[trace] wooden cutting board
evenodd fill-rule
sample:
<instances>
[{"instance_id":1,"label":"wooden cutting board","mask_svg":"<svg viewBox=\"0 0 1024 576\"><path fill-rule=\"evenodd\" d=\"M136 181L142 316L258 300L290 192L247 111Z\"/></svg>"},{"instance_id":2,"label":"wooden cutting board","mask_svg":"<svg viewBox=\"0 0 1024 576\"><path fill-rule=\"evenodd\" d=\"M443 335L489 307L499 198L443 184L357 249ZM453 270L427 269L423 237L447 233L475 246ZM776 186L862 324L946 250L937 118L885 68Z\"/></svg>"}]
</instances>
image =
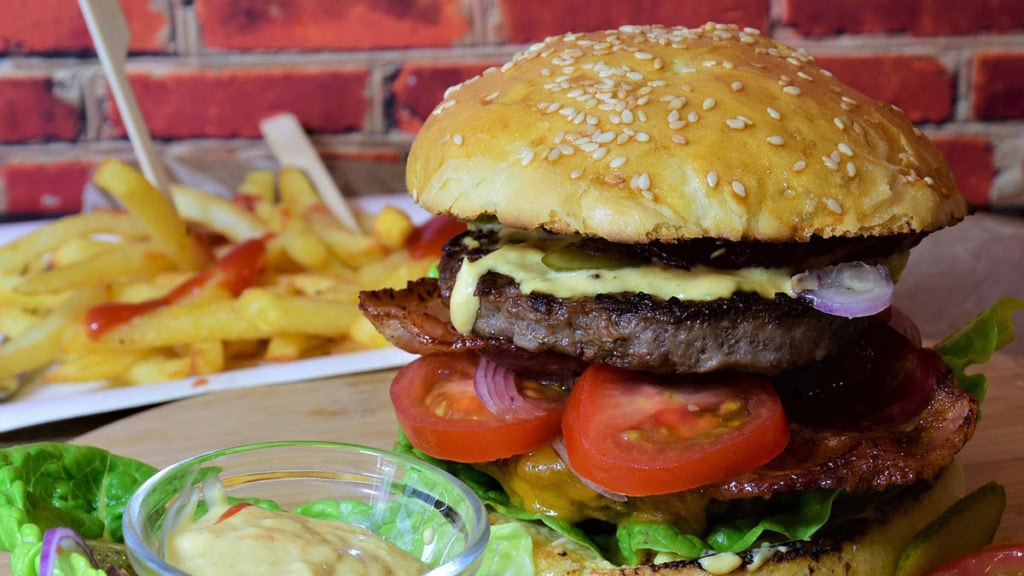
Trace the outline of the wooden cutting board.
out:
<instances>
[{"instance_id":1,"label":"wooden cutting board","mask_svg":"<svg viewBox=\"0 0 1024 576\"><path fill-rule=\"evenodd\" d=\"M162 406L132 416L79 437L76 442L97 445L150 463L159 467L204 451L242 443L291 439L331 440L388 448L392 447L397 427L390 404L388 389L394 370L294 384L235 391L198 397ZM997 354L984 370L990 381L989 395L983 406L983 416L975 436L962 453L969 489L995 479L1006 486L1008 505L997 539L1024 541L1024 395L1024 357Z\"/></svg>"},{"instance_id":2,"label":"wooden cutting board","mask_svg":"<svg viewBox=\"0 0 1024 576\"><path fill-rule=\"evenodd\" d=\"M161 467L202 452L237 444L290 439L338 441L387 448L392 446L397 428L387 391L394 371L388 370L277 386L231 391L196 397L160 406L130 416L76 438L75 443L93 445ZM975 436L962 453L969 489L996 479L1007 488L1008 504L996 541L1024 541L1024 425L1021 420L1024 409L1024 357L997 354L984 369L990 380L989 398L984 403L984 414ZM0 555L0 573L9 574L6 553Z\"/></svg>"}]
</instances>

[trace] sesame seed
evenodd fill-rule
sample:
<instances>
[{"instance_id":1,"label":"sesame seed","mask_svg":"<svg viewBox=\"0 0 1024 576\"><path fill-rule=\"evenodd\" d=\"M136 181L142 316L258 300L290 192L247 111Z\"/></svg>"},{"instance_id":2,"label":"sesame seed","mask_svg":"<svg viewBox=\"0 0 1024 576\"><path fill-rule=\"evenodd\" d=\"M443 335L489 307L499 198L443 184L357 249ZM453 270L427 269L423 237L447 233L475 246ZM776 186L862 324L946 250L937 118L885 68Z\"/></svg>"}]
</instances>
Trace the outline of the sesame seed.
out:
<instances>
[{"instance_id":1,"label":"sesame seed","mask_svg":"<svg viewBox=\"0 0 1024 576\"><path fill-rule=\"evenodd\" d=\"M587 142L578 144L579 149L585 152L589 153L594 151L599 148L599 144L592 142Z\"/></svg>"},{"instance_id":2,"label":"sesame seed","mask_svg":"<svg viewBox=\"0 0 1024 576\"><path fill-rule=\"evenodd\" d=\"M639 132L635 135L634 139L640 142L648 142L650 139L650 135L645 132Z\"/></svg>"},{"instance_id":3,"label":"sesame seed","mask_svg":"<svg viewBox=\"0 0 1024 576\"><path fill-rule=\"evenodd\" d=\"M616 143L620 145L628 142L631 136L628 132L621 132L616 139Z\"/></svg>"},{"instance_id":4,"label":"sesame seed","mask_svg":"<svg viewBox=\"0 0 1024 576\"><path fill-rule=\"evenodd\" d=\"M838 163L841 159L840 155L838 151L832 151L829 156L834 162Z\"/></svg>"},{"instance_id":5,"label":"sesame seed","mask_svg":"<svg viewBox=\"0 0 1024 576\"><path fill-rule=\"evenodd\" d=\"M558 102L552 102L547 108L545 112L549 114L555 112L560 108L561 108L561 104Z\"/></svg>"},{"instance_id":6,"label":"sesame seed","mask_svg":"<svg viewBox=\"0 0 1024 576\"><path fill-rule=\"evenodd\" d=\"M925 181L924 182L930 186L934 186L935 182L933 178L929 176L926 176L923 180Z\"/></svg>"},{"instance_id":7,"label":"sesame seed","mask_svg":"<svg viewBox=\"0 0 1024 576\"><path fill-rule=\"evenodd\" d=\"M829 210L836 214L842 214L843 210L840 204L834 199L829 197L825 197L823 201Z\"/></svg>"},{"instance_id":8,"label":"sesame seed","mask_svg":"<svg viewBox=\"0 0 1024 576\"><path fill-rule=\"evenodd\" d=\"M594 136L594 141L603 144L608 143L614 140L616 135L615 131L607 131Z\"/></svg>"},{"instance_id":9,"label":"sesame seed","mask_svg":"<svg viewBox=\"0 0 1024 576\"><path fill-rule=\"evenodd\" d=\"M847 162L846 165L846 170L848 174L851 178L856 176L856 167L854 163L852 162Z\"/></svg>"},{"instance_id":10,"label":"sesame seed","mask_svg":"<svg viewBox=\"0 0 1024 576\"><path fill-rule=\"evenodd\" d=\"M547 160L552 162L556 160L561 157L561 150L557 147L553 147L555 148L550 149L546 157Z\"/></svg>"},{"instance_id":11,"label":"sesame seed","mask_svg":"<svg viewBox=\"0 0 1024 576\"><path fill-rule=\"evenodd\" d=\"M854 99L844 95L841 98L843 102L856 106L859 103Z\"/></svg>"},{"instance_id":12,"label":"sesame seed","mask_svg":"<svg viewBox=\"0 0 1024 576\"><path fill-rule=\"evenodd\" d=\"M806 161L802 160L798 160L800 161L795 162L792 167L795 172L799 172L805 169L807 165Z\"/></svg>"},{"instance_id":13,"label":"sesame seed","mask_svg":"<svg viewBox=\"0 0 1024 576\"><path fill-rule=\"evenodd\" d=\"M608 152L608 148L604 146L601 146L591 154L592 158L599 161L605 157Z\"/></svg>"},{"instance_id":14,"label":"sesame seed","mask_svg":"<svg viewBox=\"0 0 1024 576\"><path fill-rule=\"evenodd\" d=\"M783 137L776 135L766 137L766 141L771 144L777 146L781 146L785 143Z\"/></svg>"},{"instance_id":15,"label":"sesame seed","mask_svg":"<svg viewBox=\"0 0 1024 576\"><path fill-rule=\"evenodd\" d=\"M614 158L608 163L611 168L618 168L622 166L626 162L627 158L623 156L619 156Z\"/></svg>"},{"instance_id":16,"label":"sesame seed","mask_svg":"<svg viewBox=\"0 0 1024 576\"><path fill-rule=\"evenodd\" d=\"M581 167L574 169L570 174L571 179L577 179L581 177L583 173L584 169Z\"/></svg>"},{"instance_id":17,"label":"sesame seed","mask_svg":"<svg viewBox=\"0 0 1024 576\"><path fill-rule=\"evenodd\" d=\"M485 101L490 102L494 100L499 96L499 91L498 93L497 91L490 94L485 97L484 98Z\"/></svg>"},{"instance_id":18,"label":"sesame seed","mask_svg":"<svg viewBox=\"0 0 1024 576\"><path fill-rule=\"evenodd\" d=\"M647 120L647 116L644 110L637 110L637 116L641 122L646 122Z\"/></svg>"},{"instance_id":19,"label":"sesame seed","mask_svg":"<svg viewBox=\"0 0 1024 576\"><path fill-rule=\"evenodd\" d=\"M719 178L717 172L713 171L709 171L706 176L706 180L710 188L716 188Z\"/></svg>"},{"instance_id":20,"label":"sesame seed","mask_svg":"<svg viewBox=\"0 0 1024 576\"><path fill-rule=\"evenodd\" d=\"M668 109L671 110L676 111L680 109L685 105L687 101L685 97L676 97L671 100L668 104Z\"/></svg>"},{"instance_id":21,"label":"sesame seed","mask_svg":"<svg viewBox=\"0 0 1024 576\"><path fill-rule=\"evenodd\" d=\"M592 126L598 124L599 120L597 117L589 114L587 114L585 120L587 124Z\"/></svg>"},{"instance_id":22,"label":"sesame seed","mask_svg":"<svg viewBox=\"0 0 1024 576\"><path fill-rule=\"evenodd\" d=\"M713 67L717 65L717 62L713 60L707 60L702 62L703 67Z\"/></svg>"},{"instance_id":23,"label":"sesame seed","mask_svg":"<svg viewBox=\"0 0 1024 576\"><path fill-rule=\"evenodd\" d=\"M669 123L669 128L672 130L679 130L687 126L688 122L684 120L678 120Z\"/></svg>"},{"instance_id":24,"label":"sesame seed","mask_svg":"<svg viewBox=\"0 0 1024 576\"><path fill-rule=\"evenodd\" d=\"M637 103L636 101L637 106L643 106L647 104L650 100L650 96L648 95L644 95L637 99Z\"/></svg>"},{"instance_id":25,"label":"sesame seed","mask_svg":"<svg viewBox=\"0 0 1024 576\"><path fill-rule=\"evenodd\" d=\"M640 175L637 183L639 188L642 190L649 190L651 185L651 180L647 172Z\"/></svg>"},{"instance_id":26,"label":"sesame seed","mask_svg":"<svg viewBox=\"0 0 1024 576\"><path fill-rule=\"evenodd\" d=\"M774 119L778 120L781 119L781 114L776 109L769 107L767 109L768 114Z\"/></svg>"},{"instance_id":27,"label":"sesame seed","mask_svg":"<svg viewBox=\"0 0 1024 576\"><path fill-rule=\"evenodd\" d=\"M813 77L806 73L801 70L797 72L797 76L807 81L813 81Z\"/></svg>"},{"instance_id":28,"label":"sesame seed","mask_svg":"<svg viewBox=\"0 0 1024 576\"><path fill-rule=\"evenodd\" d=\"M845 123L839 117L835 117L833 120L834 124L841 130L845 130Z\"/></svg>"},{"instance_id":29,"label":"sesame seed","mask_svg":"<svg viewBox=\"0 0 1024 576\"><path fill-rule=\"evenodd\" d=\"M738 130L743 129L748 125L740 119L731 118L726 120L726 123L729 128Z\"/></svg>"},{"instance_id":30,"label":"sesame seed","mask_svg":"<svg viewBox=\"0 0 1024 576\"><path fill-rule=\"evenodd\" d=\"M550 68L543 68L540 72L542 76L548 77L552 75L552 72Z\"/></svg>"},{"instance_id":31,"label":"sesame seed","mask_svg":"<svg viewBox=\"0 0 1024 576\"><path fill-rule=\"evenodd\" d=\"M654 67L656 70L660 70L664 68L664 61L662 58L658 57L656 58L655 58L653 63Z\"/></svg>"},{"instance_id":32,"label":"sesame seed","mask_svg":"<svg viewBox=\"0 0 1024 576\"><path fill-rule=\"evenodd\" d=\"M674 122L680 120L680 114L678 110L673 110L669 113L668 118L669 123Z\"/></svg>"},{"instance_id":33,"label":"sesame seed","mask_svg":"<svg viewBox=\"0 0 1024 576\"><path fill-rule=\"evenodd\" d=\"M733 81L730 86L733 91L740 91L744 88L742 82L738 81Z\"/></svg>"},{"instance_id":34,"label":"sesame seed","mask_svg":"<svg viewBox=\"0 0 1024 576\"><path fill-rule=\"evenodd\" d=\"M633 122L634 118L633 113L628 109L622 111L621 116L622 122L628 124Z\"/></svg>"},{"instance_id":35,"label":"sesame seed","mask_svg":"<svg viewBox=\"0 0 1024 576\"><path fill-rule=\"evenodd\" d=\"M509 61L502 65L500 69L502 73L506 72L514 66L515 62L513 61Z\"/></svg>"},{"instance_id":36,"label":"sesame seed","mask_svg":"<svg viewBox=\"0 0 1024 576\"><path fill-rule=\"evenodd\" d=\"M687 120L692 123L696 123L699 119L699 114L695 111L690 111L687 117Z\"/></svg>"},{"instance_id":37,"label":"sesame seed","mask_svg":"<svg viewBox=\"0 0 1024 576\"><path fill-rule=\"evenodd\" d=\"M788 85L783 88L784 93L796 96L801 94L801 90L797 87L793 85Z\"/></svg>"},{"instance_id":38,"label":"sesame seed","mask_svg":"<svg viewBox=\"0 0 1024 576\"><path fill-rule=\"evenodd\" d=\"M703 101L702 105L702 109L706 111L706 110L710 110L715 107L717 101L713 98L708 98Z\"/></svg>"},{"instance_id":39,"label":"sesame seed","mask_svg":"<svg viewBox=\"0 0 1024 576\"><path fill-rule=\"evenodd\" d=\"M746 197L746 192L745 188L741 182L734 180L731 184L732 189L735 194L741 197Z\"/></svg>"},{"instance_id":40,"label":"sesame seed","mask_svg":"<svg viewBox=\"0 0 1024 576\"><path fill-rule=\"evenodd\" d=\"M622 120L620 115L616 113L612 112L609 116L609 121L613 124L617 124L615 125L621 124Z\"/></svg>"},{"instance_id":41,"label":"sesame seed","mask_svg":"<svg viewBox=\"0 0 1024 576\"><path fill-rule=\"evenodd\" d=\"M634 58L641 60L649 60L653 58L652 54L648 52L639 51L634 53Z\"/></svg>"},{"instance_id":42,"label":"sesame seed","mask_svg":"<svg viewBox=\"0 0 1024 576\"><path fill-rule=\"evenodd\" d=\"M531 163L535 155L533 149L528 149L523 151L521 165L525 167Z\"/></svg>"},{"instance_id":43,"label":"sesame seed","mask_svg":"<svg viewBox=\"0 0 1024 576\"><path fill-rule=\"evenodd\" d=\"M822 156L822 160L827 167L832 170L838 170L838 163L831 158L827 156Z\"/></svg>"},{"instance_id":44,"label":"sesame seed","mask_svg":"<svg viewBox=\"0 0 1024 576\"><path fill-rule=\"evenodd\" d=\"M654 196L652 192L649 190L641 190L641 195L645 198L649 200L653 200Z\"/></svg>"},{"instance_id":45,"label":"sesame seed","mask_svg":"<svg viewBox=\"0 0 1024 576\"><path fill-rule=\"evenodd\" d=\"M464 140L462 135L460 134L455 134L452 139L454 143L456 146L460 146L463 144Z\"/></svg>"},{"instance_id":46,"label":"sesame seed","mask_svg":"<svg viewBox=\"0 0 1024 576\"><path fill-rule=\"evenodd\" d=\"M684 135L679 133L673 133L672 138L671 136L672 141L678 144L683 145L687 145L688 141Z\"/></svg>"},{"instance_id":47,"label":"sesame seed","mask_svg":"<svg viewBox=\"0 0 1024 576\"><path fill-rule=\"evenodd\" d=\"M621 185L625 180L623 177L617 174L611 174L604 178L605 182L610 185Z\"/></svg>"},{"instance_id":48,"label":"sesame seed","mask_svg":"<svg viewBox=\"0 0 1024 576\"><path fill-rule=\"evenodd\" d=\"M840 142L837 147L840 152L849 157L853 157L854 153L851 147L848 144Z\"/></svg>"},{"instance_id":49,"label":"sesame seed","mask_svg":"<svg viewBox=\"0 0 1024 576\"><path fill-rule=\"evenodd\" d=\"M573 147L567 144L561 144L557 146L562 155L570 155L574 154L575 150Z\"/></svg>"}]
</instances>

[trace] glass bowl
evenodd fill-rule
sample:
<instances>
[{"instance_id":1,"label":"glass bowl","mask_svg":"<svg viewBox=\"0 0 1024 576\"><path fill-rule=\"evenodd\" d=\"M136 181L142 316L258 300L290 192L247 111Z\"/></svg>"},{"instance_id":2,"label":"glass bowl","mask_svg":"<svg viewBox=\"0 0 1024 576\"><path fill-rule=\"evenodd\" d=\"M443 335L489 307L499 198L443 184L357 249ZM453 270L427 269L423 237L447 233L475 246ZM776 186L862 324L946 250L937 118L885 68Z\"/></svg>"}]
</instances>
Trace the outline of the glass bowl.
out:
<instances>
[{"instance_id":1,"label":"glass bowl","mask_svg":"<svg viewBox=\"0 0 1024 576\"><path fill-rule=\"evenodd\" d=\"M164 528L173 524L174 517L190 498L203 497L203 478L216 471L230 499L270 499L286 511L315 501L357 501L356 506L365 512L355 519L345 519L383 537L422 562L430 576L475 574L489 538L489 521L484 505L466 485L437 467L408 456L356 445L309 441L290 441L245 445L210 452L171 465L147 480L131 498L123 515L124 536L132 566L143 576L190 576L164 560L166 542Z\"/></svg>"}]
</instances>

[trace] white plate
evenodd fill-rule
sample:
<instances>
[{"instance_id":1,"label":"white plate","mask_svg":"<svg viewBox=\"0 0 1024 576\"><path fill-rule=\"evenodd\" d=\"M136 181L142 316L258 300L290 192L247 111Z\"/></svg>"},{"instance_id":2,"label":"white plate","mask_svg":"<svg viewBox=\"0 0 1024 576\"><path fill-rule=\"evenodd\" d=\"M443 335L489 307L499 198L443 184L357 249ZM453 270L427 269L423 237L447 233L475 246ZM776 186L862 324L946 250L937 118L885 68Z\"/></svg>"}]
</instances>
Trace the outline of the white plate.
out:
<instances>
[{"instance_id":1,"label":"white plate","mask_svg":"<svg viewBox=\"0 0 1024 576\"><path fill-rule=\"evenodd\" d=\"M29 426L71 418L139 407L222 390L263 386L396 367L408 363L414 356L394 348L383 348L233 370L205 376L134 386L113 386L105 381L78 383L32 383L21 390L13 399L0 403L0 433ZM375 196L357 197L351 200L356 210L374 213L388 203L402 208L418 223L430 216L413 204L404 193ZM0 225L0 244L5 243L45 223L41 221Z\"/></svg>"}]
</instances>

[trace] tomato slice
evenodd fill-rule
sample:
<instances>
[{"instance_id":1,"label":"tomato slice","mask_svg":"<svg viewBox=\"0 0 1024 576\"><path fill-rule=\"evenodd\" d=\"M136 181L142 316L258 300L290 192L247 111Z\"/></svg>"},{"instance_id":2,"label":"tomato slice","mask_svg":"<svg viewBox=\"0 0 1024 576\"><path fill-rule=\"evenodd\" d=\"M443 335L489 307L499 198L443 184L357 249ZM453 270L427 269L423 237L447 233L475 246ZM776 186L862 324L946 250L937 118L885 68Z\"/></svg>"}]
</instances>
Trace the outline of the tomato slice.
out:
<instances>
[{"instance_id":1,"label":"tomato slice","mask_svg":"<svg viewBox=\"0 0 1024 576\"><path fill-rule=\"evenodd\" d=\"M469 352L454 354L439 354L423 356L401 369L392 382L390 393L393 407L400 425L413 445L432 457L461 462L487 462L527 452L549 441L559 434L566 395L558 389L516 376L516 384L522 396L537 410L530 416L515 416L508 414L494 414L487 408L476 393L473 378L480 357Z\"/></svg>"},{"instance_id":2,"label":"tomato slice","mask_svg":"<svg viewBox=\"0 0 1024 576\"><path fill-rule=\"evenodd\" d=\"M440 257L444 246L453 238L467 229L467 225L463 222L451 217L438 215L433 217L423 224L415 229L405 243L411 257L417 259L429 257L436 258Z\"/></svg>"},{"instance_id":3,"label":"tomato slice","mask_svg":"<svg viewBox=\"0 0 1024 576\"><path fill-rule=\"evenodd\" d=\"M705 380L688 377L635 372L595 364L585 370L572 389L564 414L562 426L568 458L575 473L609 491L630 496L644 496L676 492L727 479L768 462L785 448L789 438L789 429L780 400L767 379L751 376L737 376Z\"/></svg>"},{"instance_id":4,"label":"tomato slice","mask_svg":"<svg viewBox=\"0 0 1024 576\"><path fill-rule=\"evenodd\" d=\"M1018 542L993 546L954 560L927 573L926 576L946 576L1019 575L1024 574L1024 543Z\"/></svg>"}]
</instances>

